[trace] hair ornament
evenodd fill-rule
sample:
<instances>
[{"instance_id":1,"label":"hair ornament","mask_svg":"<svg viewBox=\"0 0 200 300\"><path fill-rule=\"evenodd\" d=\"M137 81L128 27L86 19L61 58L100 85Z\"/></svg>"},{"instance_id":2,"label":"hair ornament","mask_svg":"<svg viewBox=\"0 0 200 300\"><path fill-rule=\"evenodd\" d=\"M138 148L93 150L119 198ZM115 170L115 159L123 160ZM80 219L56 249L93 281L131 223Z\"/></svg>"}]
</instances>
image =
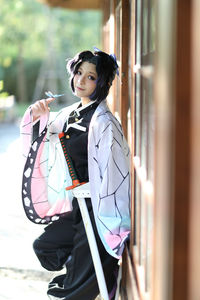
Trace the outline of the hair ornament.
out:
<instances>
[{"instance_id":1,"label":"hair ornament","mask_svg":"<svg viewBox=\"0 0 200 300\"><path fill-rule=\"evenodd\" d=\"M93 47L95 52L103 52L95 46Z\"/></svg>"},{"instance_id":2,"label":"hair ornament","mask_svg":"<svg viewBox=\"0 0 200 300\"><path fill-rule=\"evenodd\" d=\"M119 76L119 67L117 63L116 55L114 54L112 54L108 55L112 58L115 64L116 70L117 75Z\"/></svg>"}]
</instances>

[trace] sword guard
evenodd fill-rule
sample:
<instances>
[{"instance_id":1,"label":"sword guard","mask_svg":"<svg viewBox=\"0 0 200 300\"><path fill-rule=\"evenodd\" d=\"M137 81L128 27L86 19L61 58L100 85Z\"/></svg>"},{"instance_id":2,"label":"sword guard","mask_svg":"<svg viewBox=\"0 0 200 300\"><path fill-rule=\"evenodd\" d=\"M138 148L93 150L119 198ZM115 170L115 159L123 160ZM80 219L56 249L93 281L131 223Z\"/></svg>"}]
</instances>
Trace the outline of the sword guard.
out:
<instances>
[{"instance_id":1,"label":"sword guard","mask_svg":"<svg viewBox=\"0 0 200 300\"><path fill-rule=\"evenodd\" d=\"M79 180L74 180L72 181L73 185L67 187L64 189L69 190L74 189L76 187L84 184L87 182L81 182L81 184Z\"/></svg>"}]
</instances>

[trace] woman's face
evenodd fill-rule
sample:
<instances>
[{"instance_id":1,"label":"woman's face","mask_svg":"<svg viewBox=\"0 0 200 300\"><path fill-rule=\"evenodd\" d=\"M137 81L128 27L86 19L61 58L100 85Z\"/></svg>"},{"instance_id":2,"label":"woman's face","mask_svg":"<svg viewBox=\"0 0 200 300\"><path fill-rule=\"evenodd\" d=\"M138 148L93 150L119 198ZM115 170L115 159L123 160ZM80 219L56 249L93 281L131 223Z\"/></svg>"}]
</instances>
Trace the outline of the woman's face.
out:
<instances>
[{"instance_id":1,"label":"woman's face","mask_svg":"<svg viewBox=\"0 0 200 300\"><path fill-rule=\"evenodd\" d=\"M87 62L83 62L78 69L78 70L74 77L73 81L74 85L75 95L80 98L81 98L82 102L89 103L87 102L91 101L89 97L94 91L96 87L97 74L96 70L96 66L92 63Z\"/></svg>"}]
</instances>

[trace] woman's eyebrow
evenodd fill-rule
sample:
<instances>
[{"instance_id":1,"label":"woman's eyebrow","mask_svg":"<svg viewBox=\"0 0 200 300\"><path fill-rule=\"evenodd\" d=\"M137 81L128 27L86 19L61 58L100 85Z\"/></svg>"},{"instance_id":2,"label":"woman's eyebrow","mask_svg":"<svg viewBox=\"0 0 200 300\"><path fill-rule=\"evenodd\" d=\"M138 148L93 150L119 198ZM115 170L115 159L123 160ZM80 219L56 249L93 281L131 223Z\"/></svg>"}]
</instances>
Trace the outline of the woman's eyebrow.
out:
<instances>
[{"instance_id":1,"label":"woman's eyebrow","mask_svg":"<svg viewBox=\"0 0 200 300\"><path fill-rule=\"evenodd\" d=\"M94 75L97 76L97 74L91 71L89 71L89 73Z\"/></svg>"},{"instance_id":2,"label":"woman's eyebrow","mask_svg":"<svg viewBox=\"0 0 200 300\"><path fill-rule=\"evenodd\" d=\"M97 73L93 72L94 71L89 71L85 70L81 67L79 67L78 70L88 72L90 74L94 74L92 75L97 76Z\"/></svg>"}]
</instances>

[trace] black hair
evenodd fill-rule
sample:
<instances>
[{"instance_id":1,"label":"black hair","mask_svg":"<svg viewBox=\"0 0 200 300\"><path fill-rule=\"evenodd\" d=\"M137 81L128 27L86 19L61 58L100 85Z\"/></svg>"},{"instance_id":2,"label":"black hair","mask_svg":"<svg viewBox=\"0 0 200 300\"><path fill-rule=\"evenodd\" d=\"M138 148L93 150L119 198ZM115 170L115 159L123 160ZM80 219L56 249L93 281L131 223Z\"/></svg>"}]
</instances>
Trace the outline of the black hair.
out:
<instances>
[{"instance_id":1,"label":"black hair","mask_svg":"<svg viewBox=\"0 0 200 300\"><path fill-rule=\"evenodd\" d=\"M118 69L118 66L114 55L109 55L106 53L102 51L96 51L93 53L90 51L84 51L79 53L73 58L74 59L69 60L66 67L71 76L70 77L70 84L73 92L75 91L73 82L75 74L77 73L79 68L82 63L86 61L92 63L96 66L96 70L98 77L96 83L96 87L94 91L90 96L89 98L92 100L96 100L96 101L100 102L106 98L109 92L109 91Z\"/></svg>"}]
</instances>

